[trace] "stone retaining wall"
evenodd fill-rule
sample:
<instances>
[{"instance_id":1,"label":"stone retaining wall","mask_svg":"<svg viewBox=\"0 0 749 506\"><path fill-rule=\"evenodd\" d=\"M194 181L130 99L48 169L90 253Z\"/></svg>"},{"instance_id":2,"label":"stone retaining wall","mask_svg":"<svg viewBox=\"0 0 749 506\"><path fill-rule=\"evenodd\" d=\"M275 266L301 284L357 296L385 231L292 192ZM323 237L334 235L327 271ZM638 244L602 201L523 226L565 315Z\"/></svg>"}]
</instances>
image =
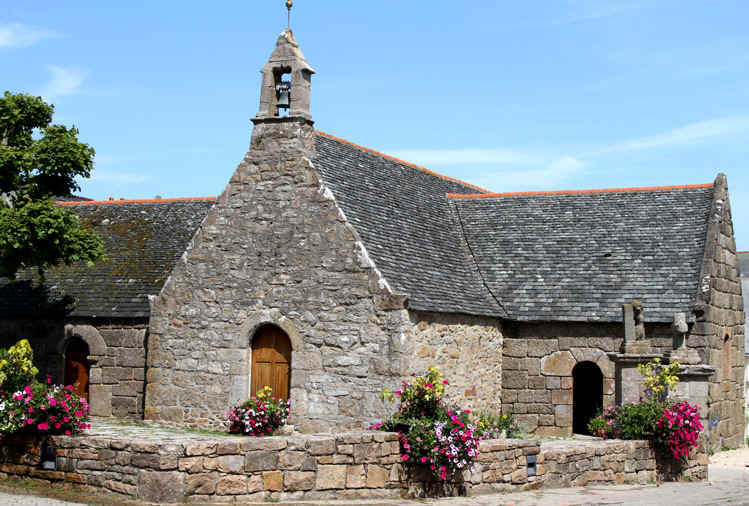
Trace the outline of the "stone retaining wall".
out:
<instances>
[{"instance_id":1,"label":"stone retaining wall","mask_svg":"<svg viewBox=\"0 0 749 506\"><path fill-rule=\"evenodd\" d=\"M48 481L81 484L136 497L141 500L159 503L188 502L235 502L416 497L435 495L472 495L542 487L565 487L592 484L651 483L659 479L705 479L707 474L706 458L702 455L677 473L644 441L569 440L542 444L535 440L494 440L482 442L474 471L467 470L459 481L447 484L433 480L402 464L396 434L380 432L359 432L333 435L250 438L228 437L154 440L85 436L49 438L49 444L56 448L56 470L39 470L41 441L24 438L6 440L0 450L0 477L19 475ZM535 457L537 473L528 472L528 465Z\"/></svg>"}]
</instances>

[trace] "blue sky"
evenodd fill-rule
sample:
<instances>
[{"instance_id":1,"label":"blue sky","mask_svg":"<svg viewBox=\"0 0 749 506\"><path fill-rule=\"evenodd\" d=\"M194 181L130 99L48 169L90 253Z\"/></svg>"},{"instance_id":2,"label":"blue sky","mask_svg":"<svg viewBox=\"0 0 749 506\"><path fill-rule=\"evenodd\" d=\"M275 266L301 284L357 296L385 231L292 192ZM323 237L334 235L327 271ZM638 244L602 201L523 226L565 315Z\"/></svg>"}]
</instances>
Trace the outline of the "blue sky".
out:
<instances>
[{"instance_id":1,"label":"blue sky","mask_svg":"<svg viewBox=\"0 0 749 506\"><path fill-rule=\"evenodd\" d=\"M547 0L510 2L296 0L291 25L311 65L317 70L312 89L312 113L318 129L499 192L707 183L721 170L728 176L738 249L749 250L749 14L748 1ZM287 19L282 0L255 0L239 2L47 2L11 2L0 14L0 62L3 89L43 95L56 105L55 122L76 125L98 154L93 179L83 182L82 195L100 199L202 196L219 194L248 147L251 123L258 106L260 73Z\"/></svg>"}]
</instances>

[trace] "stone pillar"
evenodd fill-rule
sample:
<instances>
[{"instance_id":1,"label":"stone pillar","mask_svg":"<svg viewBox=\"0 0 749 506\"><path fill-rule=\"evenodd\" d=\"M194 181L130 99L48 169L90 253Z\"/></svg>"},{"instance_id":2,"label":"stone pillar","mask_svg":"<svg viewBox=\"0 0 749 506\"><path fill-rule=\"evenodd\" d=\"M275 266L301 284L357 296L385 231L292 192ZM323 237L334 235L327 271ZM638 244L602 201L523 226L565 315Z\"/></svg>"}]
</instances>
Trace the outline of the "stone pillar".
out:
<instances>
[{"instance_id":1,"label":"stone pillar","mask_svg":"<svg viewBox=\"0 0 749 506\"><path fill-rule=\"evenodd\" d=\"M652 349L650 342L646 340L644 322L644 309L642 303L637 300L630 304L622 304L624 331L624 340L622 344L622 353L636 355L647 354L651 353Z\"/></svg>"},{"instance_id":2,"label":"stone pillar","mask_svg":"<svg viewBox=\"0 0 749 506\"><path fill-rule=\"evenodd\" d=\"M607 356L615 363L616 374L615 378L616 390L616 403L633 402L639 401L643 393L643 378L637 368L637 364L646 363L655 358L664 358L658 354L639 354L617 353L612 353Z\"/></svg>"}]
</instances>

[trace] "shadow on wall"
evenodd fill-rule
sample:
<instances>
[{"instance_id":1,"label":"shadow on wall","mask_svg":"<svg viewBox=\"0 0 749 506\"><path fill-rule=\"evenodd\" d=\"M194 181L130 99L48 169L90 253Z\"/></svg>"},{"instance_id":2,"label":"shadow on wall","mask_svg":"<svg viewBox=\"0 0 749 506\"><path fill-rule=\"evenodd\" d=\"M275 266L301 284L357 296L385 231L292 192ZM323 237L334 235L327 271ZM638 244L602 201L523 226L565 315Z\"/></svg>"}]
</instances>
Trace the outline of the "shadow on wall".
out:
<instances>
[{"instance_id":1,"label":"shadow on wall","mask_svg":"<svg viewBox=\"0 0 749 506\"><path fill-rule=\"evenodd\" d=\"M0 309L0 317L11 316L32 316L37 317L41 314L48 316L65 316L72 311L74 300L71 296L52 292L48 286L35 284L32 280L18 280L0 286L0 299L3 303Z\"/></svg>"}]
</instances>

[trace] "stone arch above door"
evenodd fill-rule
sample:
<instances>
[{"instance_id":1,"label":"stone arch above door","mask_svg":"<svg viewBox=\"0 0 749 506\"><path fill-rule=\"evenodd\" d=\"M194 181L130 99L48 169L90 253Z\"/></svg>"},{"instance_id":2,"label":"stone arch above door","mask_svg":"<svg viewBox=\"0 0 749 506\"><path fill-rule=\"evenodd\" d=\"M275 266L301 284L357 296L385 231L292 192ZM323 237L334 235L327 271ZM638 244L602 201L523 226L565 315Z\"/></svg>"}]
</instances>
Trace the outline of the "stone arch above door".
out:
<instances>
[{"instance_id":1,"label":"stone arch above door","mask_svg":"<svg viewBox=\"0 0 749 506\"><path fill-rule=\"evenodd\" d=\"M68 341L74 337L78 337L88 344L90 357L97 357L106 355L107 349L106 343L99 332L95 327L88 325L77 325L67 324L64 329L65 333L64 339L58 343L57 352L62 355L65 351Z\"/></svg>"},{"instance_id":2,"label":"stone arch above door","mask_svg":"<svg viewBox=\"0 0 749 506\"><path fill-rule=\"evenodd\" d=\"M95 327L88 325L79 325L67 324L64 329L64 338L57 344L57 350L59 357L64 358L69 341L74 338L79 338L89 346L89 395L90 415L99 416L105 417L112 416L112 386L102 384L102 371L98 364L99 360L107 354L108 348L102 336ZM60 361L64 370L64 360Z\"/></svg>"},{"instance_id":3,"label":"stone arch above door","mask_svg":"<svg viewBox=\"0 0 749 506\"><path fill-rule=\"evenodd\" d=\"M298 329L290 319L286 317L279 311L274 309L262 311L252 314L244 324L239 334L242 340L250 339L250 343L257 330L264 325L274 325L280 328L286 333L291 343L292 352L300 352L303 348L303 341L300 333Z\"/></svg>"},{"instance_id":4,"label":"stone arch above door","mask_svg":"<svg viewBox=\"0 0 749 506\"><path fill-rule=\"evenodd\" d=\"M596 348L577 347L548 354L541 359L540 372L542 376L555 376L560 377L559 388L551 391L551 397L555 412L555 425L572 433L573 417L572 405L573 401L573 370L578 363L591 362L599 368L603 376L603 408L609 407L615 403L615 366L603 350Z\"/></svg>"},{"instance_id":5,"label":"stone arch above door","mask_svg":"<svg viewBox=\"0 0 749 506\"><path fill-rule=\"evenodd\" d=\"M559 376L566 377L571 376L573 369L577 363L586 361L595 363L602 371L604 378L613 380L615 376L615 369L614 364L609 358L606 353L597 348L571 348L570 350L558 351L545 356L541 360L541 374L547 376Z\"/></svg>"}]
</instances>

